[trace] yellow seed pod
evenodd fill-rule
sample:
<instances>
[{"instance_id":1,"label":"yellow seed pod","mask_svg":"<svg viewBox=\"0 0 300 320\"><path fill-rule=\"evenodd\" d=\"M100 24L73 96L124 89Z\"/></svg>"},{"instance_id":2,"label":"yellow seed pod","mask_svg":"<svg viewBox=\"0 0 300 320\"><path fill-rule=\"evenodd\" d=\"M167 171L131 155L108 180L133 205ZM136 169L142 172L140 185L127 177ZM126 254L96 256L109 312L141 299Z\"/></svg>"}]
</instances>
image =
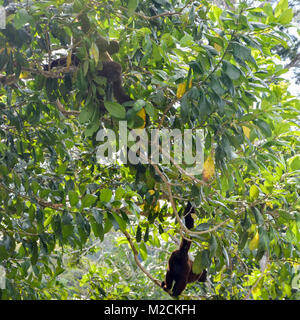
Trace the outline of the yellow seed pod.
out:
<instances>
[{"instance_id":1,"label":"yellow seed pod","mask_svg":"<svg viewBox=\"0 0 300 320\"><path fill-rule=\"evenodd\" d=\"M153 190L148 190L148 192L151 196L155 194L155 191Z\"/></svg>"},{"instance_id":2,"label":"yellow seed pod","mask_svg":"<svg viewBox=\"0 0 300 320\"><path fill-rule=\"evenodd\" d=\"M186 82L182 82L184 83L180 83L177 88L177 93L176 95L178 99L179 97L179 99L183 96L186 91Z\"/></svg>"},{"instance_id":3,"label":"yellow seed pod","mask_svg":"<svg viewBox=\"0 0 300 320\"><path fill-rule=\"evenodd\" d=\"M144 122L142 126L141 126L137 128L143 129L145 127L146 123L146 113L144 108L143 108L137 113L137 117L138 116L142 119L143 119Z\"/></svg>"},{"instance_id":4,"label":"yellow seed pod","mask_svg":"<svg viewBox=\"0 0 300 320\"><path fill-rule=\"evenodd\" d=\"M160 210L160 204L158 201L157 203L154 208L153 207L154 212L158 213Z\"/></svg>"},{"instance_id":5,"label":"yellow seed pod","mask_svg":"<svg viewBox=\"0 0 300 320\"><path fill-rule=\"evenodd\" d=\"M204 4L200 4L195 10L197 12L203 5Z\"/></svg>"},{"instance_id":6,"label":"yellow seed pod","mask_svg":"<svg viewBox=\"0 0 300 320\"><path fill-rule=\"evenodd\" d=\"M258 248L259 242L259 234L257 231L255 235L253 238L249 243L249 248L250 250L254 250Z\"/></svg>"},{"instance_id":7,"label":"yellow seed pod","mask_svg":"<svg viewBox=\"0 0 300 320\"><path fill-rule=\"evenodd\" d=\"M266 206L272 209L273 209L273 205L272 202L266 202Z\"/></svg>"},{"instance_id":8,"label":"yellow seed pod","mask_svg":"<svg viewBox=\"0 0 300 320\"><path fill-rule=\"evenodd\" d=\"M247 126L242 126L243 132L248 139L250 138L250 130L251 132L250 128L246 127Z\"/></svg>"},{"instance_id":9,"label":"yellow seed pod","mask_svg":"<svg viewBox=\"0 0 300 320\"><path fill-rule=\"evenodd\" d=\"M202 174L203 180L206 181L207 181L214 175L215 171L215 166L214 161L213 154L210 154L206 161L204 163Z\"/></svg>"},{"instance_id":10,"label":"yellow seed pod","mask_svg":"<svg viewBox=\"0 0 300 320\"><path fill-rule=\"evenodd\" d=\"M22 73L21 71L19 78L22 79L28 79L30 74L29 72L23 71Z\"/></svg>"}]
</instances>

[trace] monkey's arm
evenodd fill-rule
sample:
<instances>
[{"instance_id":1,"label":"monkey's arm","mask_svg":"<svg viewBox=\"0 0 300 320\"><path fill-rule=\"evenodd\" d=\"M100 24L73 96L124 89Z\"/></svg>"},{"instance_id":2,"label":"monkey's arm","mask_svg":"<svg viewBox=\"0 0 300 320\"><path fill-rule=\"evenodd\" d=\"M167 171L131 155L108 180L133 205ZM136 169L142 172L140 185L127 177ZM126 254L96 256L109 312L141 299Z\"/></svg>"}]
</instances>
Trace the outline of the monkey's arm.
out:
<instances>
[{"instance_id":1,"label":"monkey's arm","mask_svg":"<svg viewBox=\"0 0 300 320\"><path fill-rule=\"evenodd\" d=\"M175 282L172 292L172 296L179 296L184 290L187 284L187 277L184 273L182 276L182 277Z\"/></svg>"}]
</instances>

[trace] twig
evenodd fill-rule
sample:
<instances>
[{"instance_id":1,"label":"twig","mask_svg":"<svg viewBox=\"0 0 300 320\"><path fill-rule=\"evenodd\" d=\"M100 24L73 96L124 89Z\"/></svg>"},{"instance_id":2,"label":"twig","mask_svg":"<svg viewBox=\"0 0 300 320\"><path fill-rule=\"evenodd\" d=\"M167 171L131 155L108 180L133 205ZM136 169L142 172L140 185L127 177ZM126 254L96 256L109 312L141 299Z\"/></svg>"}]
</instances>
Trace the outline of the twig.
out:
<instances>
[{"instance_id":1,"label":"twig","mask_svg":"<svg viewBox=\"0 0 300 320\"><path fill-rule=\"evenodd\" d=\"M164 120L166 116L166 115L175 103L177 103L180 99L177 98L169 103L164 111L164 112L158 126L158 129L160 129L163 124Z\"/></svg>"},{"instance_id":2,"label":"twig","mask_svg":"<svg viewBox=\"0 0 300 320\"><path fill-rule=\"evenodd\" d=\"M14 84L18 79L14 76L16 75L0 75L0 84L5 85L9 85L7 86Z\"/></svg>"},{"instance_id":3,"label":"twig","mask_svg":"<svg viewBox=\"0 0 300 320\"><path fill-rule=\"evenodd\" d=\"M58 68L54 71L51 70L51 71L44 70L32 68L25 68L21 70L29 72L33 74L38 74L42 75L47 78L52 78L63 79L65 73L68 73L76 71L78 68L75 66L72 65L68 67L62 67Z\"/></svg>"},{"instance_id":4,"label":"twig","mask_svg":"<svg viewBox=\"0 0 300 320\"><path fill-rule=\"evenodd\" d=\"M252 292L257 286L260 281L263 277L265 273L266 272L262 272L262 273L255 283L250 289L247 295L244 299L244 300L248 300Z\"/></svg>"},{"instance_id":5,"label":"twig","mask_svg":"<svg viewBox=\"0 0 300 320\"><path fill-rule=\"evenodd\" d=\"M63 206L64 208L64 205L60 203L54 204L56 203L48 202L35 196L33 196L33 199L42 207L47 208L51 208L58 211L64 211ZM16 192L16 190L13 190L2 183L0 183L0 187L1 187L7 191L12 193L26 200L31 201L33 200L29 197L30 196L20 194L19 192Z\"/></svg>"},{"instance_id":6,"label":"twig","mask_svg":"<svg viewBox=\"0 0 300 320\"><path fill-rule=\"evenodd\" d=\"M283 68L288 69L289 69L297 66L298 64L299 62L300 64L300 53L298 54Z\"/></svg>"},{"instance_id":7,"label":"twig","mask_svg":"<svg viewBox=\"0 0 300 320\"><path fill-rule=\"evenodd\" d=\"M158 280L152 277L152 275L143 267L138 258L138 253L131 238L129 234L126 230L122 230L122 231L126 238L132 250L134 257L135 261L137 265L146 276L154 283L158 286L161 287L161 282Z\"/></svg>"},{"instance_id":8,"label":"twig","mask_svg":"<svg viewBox=\"0 0 300 320\"><path fill-rule=\"evenodd\" d=\"M218 62L214 67L212 71L201 81L200 80L199 86L201 85L211 77L211 76L218 68L223 61L230 47L232 40L233 36L234 38L235 32L235 30L231 35L231 39L228 44L225 50L224 51L222 56Z\"/></svg>"},{"instance_id":9,"label":"twig","mask_svg":"<svg viewBox=\"0 0 300 320\"><path fill-rule=\"evenodd\" d=\"M182 222L179 216L172 193L171 186L169 182L165 176L158 167L157 165L150 160L150 162L154 168L157 173L161 178L165 184L167 188L168 193L170 202L174 213L178 222L180 226L180 233L182 237L182 231L183 230L188 233L189 231L186 227Z\"/></svg>"},{"instance_id":10,"label":"twig","mask_svg":"<svg viewBox=\"0 0 300 320\"><path fill-rule=\"evenodd\" d=\"M80 114L80 111L72 110L67 111L62 104L58 98L57 97L56 103L57 107L62 114L67 117L74 115L77 116Z\"/></svg>"}]
</instances>

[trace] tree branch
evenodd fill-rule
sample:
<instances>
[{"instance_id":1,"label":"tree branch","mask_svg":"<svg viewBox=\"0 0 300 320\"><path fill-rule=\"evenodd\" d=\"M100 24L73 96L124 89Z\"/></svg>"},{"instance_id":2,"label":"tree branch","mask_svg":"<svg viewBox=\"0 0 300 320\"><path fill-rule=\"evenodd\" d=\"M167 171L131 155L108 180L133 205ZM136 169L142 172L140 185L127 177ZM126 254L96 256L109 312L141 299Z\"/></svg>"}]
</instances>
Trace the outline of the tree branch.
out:
<instances>
[{"instance_id":1,"label":"tree branch","mask_svg":"<svg viewBox=\"0 0 300 320\"><path fill-rule=\"evenodd\" d=\"M298 53L284 68L287 69L291 68L296 67L299 62L300 64L300 53Z\"/></svg>"},{"instance_id":2,"label":"tree branch","mask_svg":"<svg viewBox=\"0 0 300 320\"><path fill-rule=\"evenodd\" d=\"M129 234L126 230L122 230L122 231L126 238L132 250L134 257L135 261L137 265L146 276L154 283L158 286L161 287L161 282L158 280L152 277L152 275L143 267L138 258L138 252L135 247L133 242Z\"/></svg>"},{"instance_id":3,"label":"tree branch","mask_svg":"<svg viewBox=\"0 0 300 320\"><path fill-rule=\"evenodd\" d=\"M74 115L74 116L78 116L80 113L80 111L72 110L66 110L58 98L57 97L56 103L57 107L62 114L67 117Z\"/></svg>"}]
</instances>

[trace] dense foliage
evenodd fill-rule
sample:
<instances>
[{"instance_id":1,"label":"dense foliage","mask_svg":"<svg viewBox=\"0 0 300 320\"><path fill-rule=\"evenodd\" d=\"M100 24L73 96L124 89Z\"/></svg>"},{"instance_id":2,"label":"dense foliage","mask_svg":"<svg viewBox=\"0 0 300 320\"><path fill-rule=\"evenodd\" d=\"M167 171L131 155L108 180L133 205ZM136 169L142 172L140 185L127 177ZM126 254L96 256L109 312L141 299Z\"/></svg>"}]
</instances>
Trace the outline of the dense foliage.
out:
<instances>
[{"instance_id":1,"label":"dense foliage","mask_svg":"<svg viewBox=\"0 0 300 320\"><path fill-rule=\"evenodd\" d=\"M299 189L300 156L299 151L299 100L288 92L288 82L281 77L287 71L273 48L287 48L287 37L282 27L288 29L292 22L293 12L286 0L280 0L273 6L267 1L257 1L258 5L251 6L245 1L232 5L227 1L226 10L214 5L212 1L166 0L67 1L47 0L43 1L0 1L7 11L6 28L0 32L0 265L6 274L5 286L0 289L1 299L88 299L171 298L154 281L163 279L168 258L183 230L178 218L187 201L191 200L197 209L195 229L185 235L192 237L196 269L208 268L209 284L190 284L182 297L212 299L299 299L300 206ZM141 109L146 113L146 128L203 129L204 140L205 172L196 176L186 173L187 165L174 163L166 164L99 164L96 156L97 148L96 133L101 128L109 128L117 132L119 119L127 120L130 129L141 125ZM113 102L104 78L96 73L111 40L119 40L120 51L112 54L113 60L122 63L124 86L135 102L125 107ZM62 55L67 56L66 66L48 71L42 67ZM76 52L81 61L78 67L71 65L71 52ZM106 110L99 109L99 94L107 99Z\"/></svg>"}]
</instances>

